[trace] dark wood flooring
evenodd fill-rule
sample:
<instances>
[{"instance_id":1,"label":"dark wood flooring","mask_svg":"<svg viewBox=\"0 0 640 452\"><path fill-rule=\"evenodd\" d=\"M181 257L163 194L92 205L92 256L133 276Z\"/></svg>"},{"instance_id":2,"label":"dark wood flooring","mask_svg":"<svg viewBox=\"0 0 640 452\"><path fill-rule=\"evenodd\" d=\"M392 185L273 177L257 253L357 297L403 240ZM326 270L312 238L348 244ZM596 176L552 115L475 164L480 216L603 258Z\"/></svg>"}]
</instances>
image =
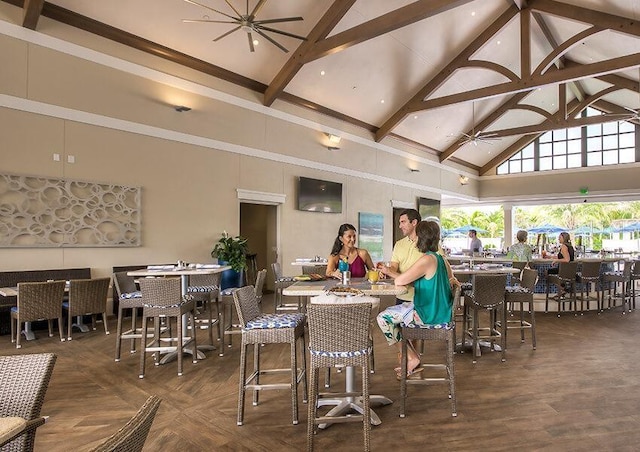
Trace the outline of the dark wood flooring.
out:
<instances>
[{"instance_id":1,"label":"dark wood flooring","mask_svg":"<svg viewBox=\"0 0 640 452\"><path fill-rule=\"evenodd\" d=\"M583 316L538 314L538 348L533 352L529 339L522 345L517 334L510 334L506 362L500 362L499 353L486 352L474 366L469 353L456 355L458 418L451 418L446 388L442 386L422 387L410 386L406 419L398 418L399 385L393 372L396 357L394 349L387 347L379 331L374 331L377 371L372 377L372 393L387 395L397 403L375 409L384 423L372 429L372 450L470 450L634 451L640 448L640 310L622 316L620 309L601 314L589 313ZM186 359L183 377L178 377L176 362L157 367L149 364L145 380L138 379L138 355L124 354L121 363L114 362L115 320L111 319L111 336L99 330L85 334L74 334L74 341L61 343L39 331L39 339L26 343L20 351L15 350L8 335L0 337L0 354L56 352L58 359L42 412L51 420L37 431L36 450L55 452L84 449L113 433L133 415L150 394L158 394L163 400L144 450L181 451L250 451L303 450L306 446L306 405L300 404L300 425L291 425L289 395L283 391L262 392L260 406L254 407L248 401L244 426L236 426L239 341L235 336L233 346L223 358L212 352L195 366ZM361 423L334 425L316 436L317 450L357 450L362 448ZM287 366L288 352L284 347L267 346L262 363L278 362L280 366ZM341 375L334 372L333 388L340 388L343 380ZM438 350L427 349L427 353L440 354Z\"/></svg>"}]
</instances>

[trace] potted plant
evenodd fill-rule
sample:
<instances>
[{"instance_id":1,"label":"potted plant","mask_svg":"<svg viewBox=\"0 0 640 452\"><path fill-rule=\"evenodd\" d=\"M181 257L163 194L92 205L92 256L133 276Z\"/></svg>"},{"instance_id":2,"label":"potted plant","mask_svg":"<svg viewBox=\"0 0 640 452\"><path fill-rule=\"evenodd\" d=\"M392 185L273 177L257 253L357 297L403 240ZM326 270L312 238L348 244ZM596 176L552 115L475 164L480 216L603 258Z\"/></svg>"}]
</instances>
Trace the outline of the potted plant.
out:
<instances>
[{"instance_id":1,"label":"potted plant","mask_svg":"<svg viewBox=\"0 0 640 452\"><path fill-rule=\"evenodd\" d=\"M212 257L217 258L219 263L231 266L231 270L223 272L221 285L223 290L230 287L240 287L242 284L242 273L247 267L246 259L247 249L247 239L240 236L231 237L225 230L220 238L215 244L211 254Z\"/></svg>"}]
</instances>

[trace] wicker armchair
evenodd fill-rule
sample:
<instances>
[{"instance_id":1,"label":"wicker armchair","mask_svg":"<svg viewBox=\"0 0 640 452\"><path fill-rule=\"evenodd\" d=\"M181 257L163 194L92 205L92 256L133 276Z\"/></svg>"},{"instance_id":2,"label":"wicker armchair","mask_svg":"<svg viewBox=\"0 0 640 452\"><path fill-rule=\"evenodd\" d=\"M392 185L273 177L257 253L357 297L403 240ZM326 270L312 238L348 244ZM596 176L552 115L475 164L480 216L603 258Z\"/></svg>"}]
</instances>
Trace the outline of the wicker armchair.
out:
<instances>
[{"instance_id":1,"label":"wicker armchair","mask_svg":"<svg viewBox=\"0 0 640 452\"><path fill-rule=\"evenodd\" d=\"M191 337L185 341L183 328L182 315L189 315L192 326L194 325L195 311L195 302L187 295L183 297L181 291L181 280L177 278L159 278L149 279L145 278L140 281L143 305L141 346L139 378L144 378L145 368L145 356L147 352L153 352L157 363L159 358L159 353L176 352L178 364L178 376L182 376L183 370L183 353L188 345L192 345L193 349L192 356L192 362L197 364L196 328L191 327ZM159 318L165 318L169 324L172 318L176 318L177 330L176 337L160 337ZM151 342L147 343L148 323L149 318L155 319L154 337ZM170 345L162 345L166 342Z\"/></svg>"},{"instance_id":2,"label":"wicker armchair","mask_svg":"<svg viewBox=\"0 0 640 452\"><path fill-rule=\"evenodd\" d=\"M497 340L501 340L501 361L505 362L506 337L504 330L506 326L506 319L504 306L507 275L473 275L473 293L464 295L466 334L472 339L473 360L476 364L479 353L479 341L488 341L493 349ZM489 311L489 324L485 327L479 327L479 314L480 310ZM501 316L498 323L496 316Z\"/></svg>"},{"instance_id":3,"label":"wicker armchair","mask_svg":"<svg viewBox=\"0 0 640 452\"><path fill-rule=\"evenodd\" d=\"M584 314L584 303L586 302L588 312L589 308L589 303L592 299L596 301L596 307L600 313L602 309L601 294L601 271L602 261L598 260L594 261L588 261L586 260L581 263L581 269L576 276L576 281L580 289L580 294L576 296L576 303L579 299L581 303L581 314ZM594 284L595 298L590 295L591 284Z\"/></svg>"},{"instance_id":4,"label":"wicker armchair","mask_svg":"<svg viewBox=\"0 0 640 452\"><path fill-rule=\"evenodd\" d=\"M137 327L137 314L138 308L143 308L142 299L142 295L136 286L134 278L127 275L126 271L121 272L115 272L113 275L114 293L117 293L119 297L118 310L115 361L119 363L121 355L121 346L122 340L130 339L130 352L135 354L136 348L136 339L141 339L141 328ZM123 332L123 318L125 309L131 309L131 324L130 328Z\"/></svg>"},{"instance_id":5,"label":"wicker armchair","mask_svg":"<svg viewBox=\"0 0 640 452\"><path fill-rule=\"evenodd\" d=\"M47 420L40 413L57 356L53 354L29 354L26 355L0 356L0 417L20 417L27 421L26 427L16 436L0 444L3 451L12 452L23 452L32 451L34 447L36 428L43 424Z\"/></svg>"},{"instance_id":6,"label":"wicker armchair","mask_svg":"<svg viewBox=\"0 0 640 452\"><path fill-rule=\"evenodd\" d=\"M295 310L296 311L300 311L300 300L296 305L288 304L283 304L283 296L282 291L289 286L295 283L294 277L289 277L283 276L280 263L275 262L271 264L275 279L274 284L275 289L274 304L274 312Z\"/></svg>"},{"instance_id":7,"label":"wicker armchair","mask_svg":"<svg viewBox=\"0 0 640 452\"><path fill-rule=\"evenodd\" d=\"M160 398L154 395L148 398L144 404L134 416L120 429L103 443L90 451L94 452L141 452L158 409L161 402Z\"/></svg>"},{"instance_id":8,"label":"wicker armchair","mask_svg":"<svg viewBox=\"0 0 640 452\"><path fill-rule=\"evenodd\" d=\"M11 332L12 342L16 342L16 348L21 348L21 336L20 331L22 323L40 320L48 320L49 336L53 337L52 323L52 319L58 319L58 327L61 341L64 342L62 317L62 306L65 288L65 281L53 281L46 282L18 283L18 289L17 306L11 309Z\"/></svg>"},{"instance_id":9,"label":"wicker armchair","mask_svg":"<svg viewBox=\"0 0 640 452\"><path fill-rule=\"evenodd\" d=\"M107 300L110 281L110 278L101 278L97 279L86 279L70 280L68 301L62 302L63 309L67 310L68 317L67 334L67 340L72 340L72 320L74 316L91 315L92 319L92 329L96 331L96 314L101 312L105 333L109 335L106 311L107 309Z\"/></svg>"},{"instance_id":10,"label":"wicker armchair","mask_svg":"<svg viewBox=\"0 0 640 452\"><path fill-rule=\"evenodd\" d=\"M455 327L455 310L460 303L461 287L457 284L452 294L452 302L451 321L442 325L435 325L401 324L403 341L402 342L401 373L401 394L400 417L404 419L407 394L407 385L429 385L441 383L448 384L449 388L449 397L451 401L452 416L456 418L457 414L455 388L455 374L454 359L456 338ZM407 364L408 342L417 340L424 341L440 341L446 344L445 364L422 363L424 355L420 356L421 361L420 365L427 369L442 369L446 374L442 377L428 377L417 374L421 378L413 379L407 379Z\"/></svg>"},{"instance_id":11,"label":"wicker armchair","mask_svg":"<svg viewBox=\"0 0 640 452\"><path fill-rule=\"evenodd\" d=\"M220 319L219 293L220 289L221 273L214 274L192 275L189 278L189 285L187 291L193 298L196 304L196 317L195 322L197 327L201 329L207 329L209 338L209 349L214 349L213 328L216 324L218 331L218 340L222 339L222 331ZM215 306L215 318L212 312Z\"/></svg>"},{"instance_id":12,"label":"wicker armchair","mask_svg":"<svg viewBox=\"0 0 640 452\"><path fill-rule=\"evenodd\" d=\"M369 339L371 303L351 303L347 300L341 304L308 304L307 311L309 328L310 378L308 410L307 438L308 450L313 451L316 425L341 422L362 422L364 433L364 450L368 451L370 447L371 414L369 392L369 380L370 376L369 361L370 346ZM362 371L362 392L347 392L339 395L354 398L361 396L362 402L362 415L332 416L317 417L318 399L333 397L337 394L318 393L319 368L345 366L360 367Z\"/></svg>"},{"instance_id":13,"label":"wicker armchair","mask_svg":"<svg viewBox=\"0 0 640 452\"><path fill-rule=\"evenodd\" d=\"M564 304L569 303L569 309L571 309L571 304L574 303L574 311L577 316L576 287L577 264L576 260L571 262L560 262L558 270L558 274L547 274L547 286L545 300L545 312L548 312L549 299L558 303L558 312L557 316L560 317ZM557 287L557 294L554 296L550 296L550 289L553 284ZM564 289L568 297L562 293Z\"/></svg>"},{"instance_id":14,"label":"wicker armchair","mask_svg":"<svg viewBox=\"0 0 640 452\"><path fill-rule=\"evenodd\" d=\"M258 405L258 395L261 390L286 389L291 390L292 412L293 425L298 424L298 384L303 383L303 400L307 399L305 342L304 335L305 318L303 314L296 313L288 314L262 314L254 288L250 286L245 286L233 292L233 299L242 328L242 339L240 360L239 391L237 421L237 425L243 425L245 395L246 391L253 390L253 405ZM283 369L265 369L261 367L260 358L261 344L290 344L290 367ZM260 377L265 374L289 373L289 382L264 384L260 382ZM246 376L247 349L249 345L254 345L254 368L250 375ZM298 354L303 365L298 370Z\"/></svg>"},{"instance_id":15,"label":"wicker armchair","mask_svg":"<svg viewBox=\"0 0 640 452\"><path fill-rule=\"evenodd\" d=\"M506 323L505 336L511 328L520 330L521 343L525 341L525 330L528 329L531 331L533 349L536 350L536 334L535 311L533 301L535 286L538 280L538 273L536 269L524 268L522 271L519 285L511 286L506 286L505 303L505 308L507 312L513 313L515 305L518 304L519 319L511 320L507 318ZM524 304L528 304L529 320L525 320Z\"/></svg>"}]
</instances>

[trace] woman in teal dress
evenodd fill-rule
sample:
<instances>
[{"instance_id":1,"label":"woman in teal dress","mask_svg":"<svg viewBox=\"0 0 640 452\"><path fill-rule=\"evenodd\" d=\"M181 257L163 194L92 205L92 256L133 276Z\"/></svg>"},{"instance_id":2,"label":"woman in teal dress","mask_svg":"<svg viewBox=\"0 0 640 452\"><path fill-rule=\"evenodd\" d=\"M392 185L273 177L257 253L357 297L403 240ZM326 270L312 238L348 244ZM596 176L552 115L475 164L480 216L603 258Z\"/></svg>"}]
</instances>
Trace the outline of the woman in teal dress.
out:
<instances>
[{"instance_id":1,"label":"woman in teal dress","mask_svg":"<svg viewBox=\"0 0 640 452\"><path fill-rule=\"evenodd\" d=\"M413 302L407 302L387 308L377 316L377 321L388 343L397 347L400 355L402 338L400 325L412 323L427 325L445 325L452 321L451 283L456 281L452 277L443 257L437 253L440 239L440 229L437 223L432 221L422 221L416 226L417 240L417 247L424 255L417 260L408 270L401 274L388 274L395 279L396 287L413 283L415 291ZM409 374L420 371L419 365L420 361L419 356L413 347L409 343L407 368ZM395 370L399 374L399 367Z\"/></svg>"}]
</instances>

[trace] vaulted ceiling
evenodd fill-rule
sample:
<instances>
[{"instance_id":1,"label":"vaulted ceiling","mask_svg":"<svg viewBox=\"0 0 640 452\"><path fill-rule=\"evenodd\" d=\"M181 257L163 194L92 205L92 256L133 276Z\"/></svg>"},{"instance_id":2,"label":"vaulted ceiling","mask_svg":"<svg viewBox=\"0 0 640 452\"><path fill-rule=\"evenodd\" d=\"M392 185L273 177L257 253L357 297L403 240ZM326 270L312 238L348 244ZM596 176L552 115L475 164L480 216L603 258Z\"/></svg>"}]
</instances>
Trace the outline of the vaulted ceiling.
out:
<instances>
[{"instance_id":1,"label":"vaulted ceiling","mask_svg":"<svg viewBox=\"0 0 640 452\"><path fill-rule=\"evenodd\" d=\"M369 130L372 140L390 142L397 139L444 161L453 161L481 174L492 174L495 167L545 131L622 119L640 124L640 0L163 0L113 0L107 1L51 0L2 0L23 8L23 26L45 33L52 22L41 20L42 16L91 32L261 93L264 105L288 102L317 110ZM601 117L576 118L576 114L590 104L604 113Z\"/></svg>"}]
</instances>

